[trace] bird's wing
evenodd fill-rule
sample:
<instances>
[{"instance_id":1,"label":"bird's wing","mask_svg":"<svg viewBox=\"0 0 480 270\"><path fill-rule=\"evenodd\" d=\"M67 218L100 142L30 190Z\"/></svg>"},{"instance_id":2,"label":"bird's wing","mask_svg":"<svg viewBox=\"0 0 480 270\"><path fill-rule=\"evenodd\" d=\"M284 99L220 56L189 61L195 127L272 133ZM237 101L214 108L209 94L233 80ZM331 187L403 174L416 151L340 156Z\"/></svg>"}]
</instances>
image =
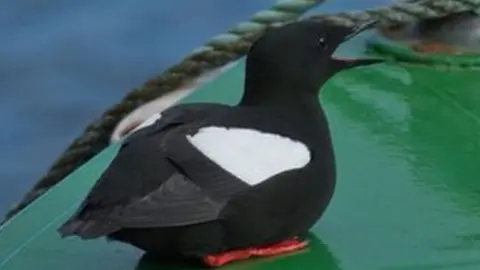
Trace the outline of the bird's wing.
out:
<instances>
[{"instance_id":1,"label":"bird's wing","mask_svg":"<svg viewBox=\"0 0 480 270\"><path fill-rule=\"evenodd\" d=\"M301 168L310 162L310 150L305 144L289 135L295 129L284 119L270 115L265 112L250 110L230 110L220 115L210 117L207 122L195 125L187 125L169 132L162 140L162 146L167 157L172 163L213 198L219 201L226 202L236 193L257 185L283 172Z\"/></svg>"},{"instance_id":2,"label":"bird's wing","mask_svg":"<svg viewBox=\"0 0 480 270\"><path fill-rule=\"evenodd\" d=\"M111 218L125 227L134 228L163 227L178 226L196 224L208 221L215 220L218 216L222 208L222 204L212 199L197 185L179 173L174 173L169 179L157 188L140 199L133 202L125 207Z\"/></svg>"},{"instance_id":3,"label":"bird's wing","mask_svg":"<svg viewBox=\"0 0 480 270\"><path fill-rule=\"evenodd\" d=\"M164 227L188 225L217 219L221 211L231 197L251 188L275 175L305 166L310 160L310 150L302 143L281 134L288 131L282 121L260 114L247 112L239 113L235 110L229 110L189 124L181 124L163 131L156 130L154 126L140 137L138 135L124 146L87 198L80 210L78 216L60 230L64 234L74 233L88 237L100 236L124 227L136 228L149 227Z\"/></svg>"},{"instance_id":4,"label":"bird's wing","mask_svg":"<svg viewBox=\"0 0 480 270\"><path fill-rule=\"evenodd\" d=\"M164 153L161 144L164 133L181 125L201 120L210 113L217 113L226 107L219 105L198 105L190 104L169 110L154 124L139 130L126 139L118 153L91 190L77 211L59 230L63 235L76 234L87 238L101 236L112 232L122 227L173 226L210 220L216 217L218 204L210 200L195 183L184 177L178 169L169 162Z\"/></svg>"},{"instance_id":5,"label":"bird's wing","mask_svg":"<svg viewBox=\"0 0 480 270\"><path fill-rule=\"evenodd\" d=\"M85 202L101 208L105 208L128 204L135 200L141 198L168 180L177 170L165 157L161 143L165 134L170 130L180 126L196 122L208 117L209 114L218 114L221 110L229 109L226 106L217 104L181 104L166 110L161 115L152 125L139 129L124 140L116 156L89 193Z\"/></svg>"}]
</instances>

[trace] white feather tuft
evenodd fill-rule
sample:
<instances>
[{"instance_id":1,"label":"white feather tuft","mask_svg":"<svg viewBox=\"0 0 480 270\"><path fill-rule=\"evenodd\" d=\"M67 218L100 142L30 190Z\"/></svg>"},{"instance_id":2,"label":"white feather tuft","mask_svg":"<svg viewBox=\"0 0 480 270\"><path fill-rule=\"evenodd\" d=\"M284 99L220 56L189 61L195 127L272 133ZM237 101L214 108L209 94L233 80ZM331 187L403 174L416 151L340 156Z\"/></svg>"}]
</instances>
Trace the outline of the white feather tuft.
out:
<instances>
[{"instance_id":1,"label":"white feather tuft","mask_svg":"<svg viewBox=\"0 0 480 270\"><path fill-rule=\"evenodd\" d=\"M279 173L290 170L301 168L308 164L311 158L309 149L303 143L275 134L261 132L256 130L241 128L229 128L212 126L201 128L194 136L187 135L187 139L200 151L207 157L224 169L250 185L255 185L260 183Z\"/></svg>"}]
</instances>

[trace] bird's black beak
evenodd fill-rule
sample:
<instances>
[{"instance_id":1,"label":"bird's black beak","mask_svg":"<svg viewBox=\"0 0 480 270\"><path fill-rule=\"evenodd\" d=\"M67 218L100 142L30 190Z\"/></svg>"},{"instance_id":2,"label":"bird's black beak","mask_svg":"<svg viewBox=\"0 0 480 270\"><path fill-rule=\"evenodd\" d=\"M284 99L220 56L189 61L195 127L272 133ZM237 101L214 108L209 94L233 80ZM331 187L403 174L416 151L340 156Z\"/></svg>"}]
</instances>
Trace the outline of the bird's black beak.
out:
<instances>
[{"instance_id":1,"label":"bird's black beak","mask_svg":"<svg viewBox=\"0 0 480 270\"><path fill-rule=\"evenodd\" d=\"M351 57L334 56L332 58L334 63L338 68L343 69L354 68L352 67L369 65L377 63L383 62L386 60L372 57L364 57L366 56L359 57L349 58ZM362 32L371 28L376 25L377 21L375 20L371 20L364 23L362 23L356 26L351 28L351 32L344 36L343 42L346 42L351 39L355 37Z\"/></svg>"}]
</instances>

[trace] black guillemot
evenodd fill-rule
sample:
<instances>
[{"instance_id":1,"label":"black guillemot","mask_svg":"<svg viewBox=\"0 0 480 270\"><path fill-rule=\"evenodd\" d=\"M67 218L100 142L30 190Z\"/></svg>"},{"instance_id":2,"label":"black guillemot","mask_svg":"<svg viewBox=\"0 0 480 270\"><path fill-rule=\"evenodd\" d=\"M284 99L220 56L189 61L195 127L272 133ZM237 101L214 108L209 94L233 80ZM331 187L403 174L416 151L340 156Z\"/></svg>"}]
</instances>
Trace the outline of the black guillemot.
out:
<instances>
[{"instance_id":1,"label":"black guillemot","mask_svg":"<svg viewBox=\"0 0 480 270\"><path fill-rule=\"evenodd\" d=\"M254 256L260 257L284 254L305 248L309 244L302 238L323 214L333 195L336 175L334 152L327 120L319 102L318 95L323 84L341 70L377 63L379 59L340 59L331 57L339 45L369 27L371 22L355 27L336 26L330 23L303 20L267 30L252 46L247 56L244 95L236 106L202 103L180 104L167 109L153 121L133 133L124 140L117 155L91 190L75 214L58 229L62 236L76 235L84 239L103 237L131 244L146 251L166 257L173 256L200 260L209 267L216 267Z\"/></svg>"}]
</instances>

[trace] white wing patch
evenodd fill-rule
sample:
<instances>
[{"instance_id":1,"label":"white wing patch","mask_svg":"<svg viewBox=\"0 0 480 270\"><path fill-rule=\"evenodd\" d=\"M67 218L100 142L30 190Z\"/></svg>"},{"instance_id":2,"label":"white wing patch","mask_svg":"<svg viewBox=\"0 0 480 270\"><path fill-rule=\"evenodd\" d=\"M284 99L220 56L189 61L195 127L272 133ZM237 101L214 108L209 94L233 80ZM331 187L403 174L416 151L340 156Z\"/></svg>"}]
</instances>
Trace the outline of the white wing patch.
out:
<instances>
[{"instance_id":1,"label":"white wing patch","mask_svg":"<svg viewBox=\"0 0 480 270\"><path fill-rule=\"evenodd\" d=\"M255 185L260 183L279 173L290 170L305 167L310 161L310 151L303 143L275 134L261 132L256 130L241 128L232 128L216 127L212 126L199 129L197 133L192 136L187 135L187 139L200 151L206 156L224 169L250 185Z\"/></svg>"}]
</instances>

